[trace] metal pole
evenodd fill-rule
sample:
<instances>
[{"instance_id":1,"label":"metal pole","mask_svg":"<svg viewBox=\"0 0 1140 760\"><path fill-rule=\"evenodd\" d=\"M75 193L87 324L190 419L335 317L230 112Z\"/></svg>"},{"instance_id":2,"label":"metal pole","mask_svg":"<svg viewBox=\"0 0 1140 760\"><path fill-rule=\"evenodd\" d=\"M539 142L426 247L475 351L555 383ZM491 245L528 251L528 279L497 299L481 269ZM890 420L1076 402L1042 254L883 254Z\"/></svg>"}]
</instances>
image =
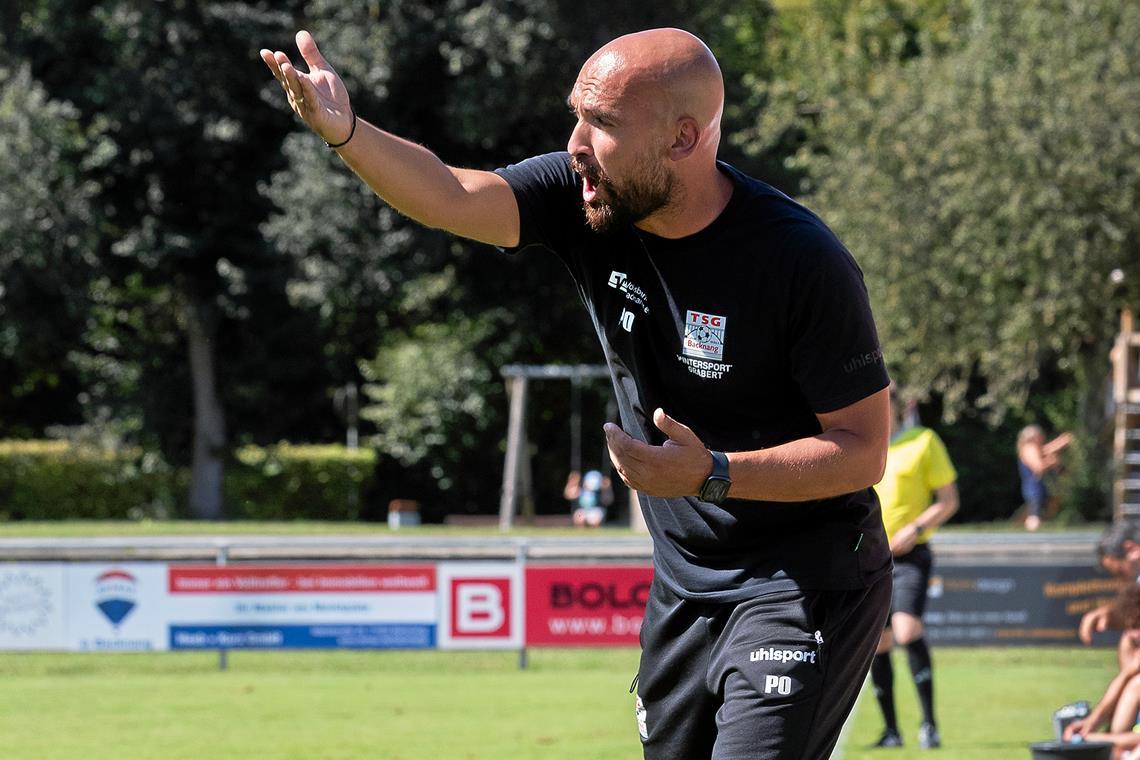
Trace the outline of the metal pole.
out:
<instances>
[{"instance_id":1,"label":"metal pole","mask_svg":"<svg viewBox=\"0 0 1140 760\"><path fill-rule=\"evenodd\" d=\"M571 471L581 474L582 470L581 451L582 432L581 397L581 378L578 374L571 376L571 448Z\"/></svg>"},{"instance_id":2,"label":"metal pole","mask_svg":"<svg viewBox=\"0 0 1140 760\"><path fill-rule=\"evenodd\" d=\"M228 553L228 548L224 545L219 545L217 549L216 560L216 565L220 567L227 565ZM220 671L226 671L228 666L228 652L223 648L219 648L218 653L218 667Z\"/></svg>"},{"instance_id":3,"label":"metal pole","mask_svg":"<svg viewBox=\"0 0 1140 760\"><path fill-rule=\"evenodd\" d=\"M500 505L500 529L505 532L511 528L517 505L519 478L520 458L523 454L526 404L527 378L522 376L508 378L507 386L510 399L507 450L505 460L503 484Z\"/></svg>"},{"instance_id":4,"label":"metal pole","mask_svg":"<svg viewBox=\"0 0 1140 760\"><path fill-rule=\"evenodd\" d=\"M519 573L520 585L519 592L520 596L524 601L523 607L525 608L526 591L526 567L528 551L528 543L524 540L518 544L516 555L516 561L519 567ZM519 670L526 670L528 666L528 654L526 644L526 627L524 622L520 624L522 629L521 633L518 663Z\"/></svg>"}]
</instances>

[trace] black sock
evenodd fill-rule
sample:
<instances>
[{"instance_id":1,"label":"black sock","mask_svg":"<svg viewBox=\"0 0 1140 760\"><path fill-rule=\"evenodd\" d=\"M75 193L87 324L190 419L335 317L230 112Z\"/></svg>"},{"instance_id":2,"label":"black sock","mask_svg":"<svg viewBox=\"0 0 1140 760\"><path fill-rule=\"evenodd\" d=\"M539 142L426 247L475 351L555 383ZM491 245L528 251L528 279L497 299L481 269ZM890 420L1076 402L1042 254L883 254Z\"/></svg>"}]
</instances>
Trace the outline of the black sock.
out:
<instances>
[{"instance_id":1,"label":"black sock","mask_svg":"<svg viewBox=\"0 0 1140 760\"><path fill-rule=\"evenodd\" d=\"M925 722L934 725L932 661L929 648L922 637L915 641L905 645L908 655L908 660L918 695Z\"/></svg>"},{"instance_id":2,"label":"black sock","mask_svg":"<svg viewBox=\"0 0 1140 760\"><path fill-rule=\"evenodd\" d=\"M887 730L897 732L897 720L893 696L893 671L889 652L874 655L871 668L872 683L874 688L874 692L883 714Z\"/></svg>"}]
</instances>

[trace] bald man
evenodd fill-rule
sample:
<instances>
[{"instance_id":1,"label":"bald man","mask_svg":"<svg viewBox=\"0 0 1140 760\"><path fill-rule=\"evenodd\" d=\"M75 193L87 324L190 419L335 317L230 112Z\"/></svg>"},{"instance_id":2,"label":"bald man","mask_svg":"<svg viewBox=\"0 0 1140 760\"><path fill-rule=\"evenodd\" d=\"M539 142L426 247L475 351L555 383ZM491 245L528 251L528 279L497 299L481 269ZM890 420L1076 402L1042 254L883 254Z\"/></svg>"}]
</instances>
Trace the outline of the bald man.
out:
<instances>
[{"instance_id":1,"label":"bald man","mask_svg":"<svg viewBox=\"0 0 1140 760\"><path fill-rule=\"evenodd\" d=\"M823 758L829 756L871 661L889 607L891 558L872 486L883 472L889 430L888 383L861 273L849 253L816 216L783 194L717 160L724 87L716 60L700 39L678 29L657 29L617 38L595 53L583 67L567 99L576 121L565 152L548 153L493 172L447 167L431 151L373 127L354 113L342 82L305 31L296 36L308 72L297 71L284 52L260 52L298 114L383 199L414 220L511 251L545 248L565 262L592 319L613 379L622 424L605 426L611 458L623 481L637 490L654 545L655 575L642 630L642 651L635 711L646 758Z\"/></svg>"}]
</instances>

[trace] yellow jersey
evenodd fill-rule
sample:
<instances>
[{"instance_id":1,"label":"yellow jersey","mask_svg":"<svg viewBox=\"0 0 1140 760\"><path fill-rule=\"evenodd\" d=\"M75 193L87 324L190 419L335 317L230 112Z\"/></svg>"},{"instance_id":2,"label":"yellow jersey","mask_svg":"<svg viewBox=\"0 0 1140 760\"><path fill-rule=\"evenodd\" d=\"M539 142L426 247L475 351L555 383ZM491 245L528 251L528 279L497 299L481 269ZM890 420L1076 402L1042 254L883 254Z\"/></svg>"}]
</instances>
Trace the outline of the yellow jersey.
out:
<instances>
[{"instance_id":1,"label":"yellow jersey","mask_svg":"<svg viewBox=\"0 0 1140 760\"><path fill-rule=\"evenodd\" d=\"M884 476L875 488L881 503L883 521L889 540L899 530L912 522L931 505L934 490L955 482L957 475L942 441L933 430L923 427L914 427L900 433L890 442ZM917 542L925 543L930 536L928 531Z\"/></svg>"}]
</instances>

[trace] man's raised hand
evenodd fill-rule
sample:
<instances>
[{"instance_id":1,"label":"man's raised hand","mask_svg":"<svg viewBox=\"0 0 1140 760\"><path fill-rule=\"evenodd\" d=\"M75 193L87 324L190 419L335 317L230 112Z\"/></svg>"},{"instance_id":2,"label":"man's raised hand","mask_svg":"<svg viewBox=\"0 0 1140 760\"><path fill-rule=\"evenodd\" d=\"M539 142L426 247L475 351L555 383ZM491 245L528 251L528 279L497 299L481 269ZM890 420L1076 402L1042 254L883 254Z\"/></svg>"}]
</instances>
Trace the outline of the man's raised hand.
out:
<instances>
[{"instance_id":1,"label":"man's raised hand","mask_svg":"<svg viewBox=\"0 0 1140 760\"><path fill-rule=\"evenodd\" d=\"M329 144L343 143L351 133L353 117L349 97L342 81L335 71L321 54L311 35L306 31L299 31L296 36L296 44L309 70L305 72L298 71L292 64L287 54L280 51L260 50L260 56L287 94L289 105L304 122Z\"/></svg>"}]
</instances>

